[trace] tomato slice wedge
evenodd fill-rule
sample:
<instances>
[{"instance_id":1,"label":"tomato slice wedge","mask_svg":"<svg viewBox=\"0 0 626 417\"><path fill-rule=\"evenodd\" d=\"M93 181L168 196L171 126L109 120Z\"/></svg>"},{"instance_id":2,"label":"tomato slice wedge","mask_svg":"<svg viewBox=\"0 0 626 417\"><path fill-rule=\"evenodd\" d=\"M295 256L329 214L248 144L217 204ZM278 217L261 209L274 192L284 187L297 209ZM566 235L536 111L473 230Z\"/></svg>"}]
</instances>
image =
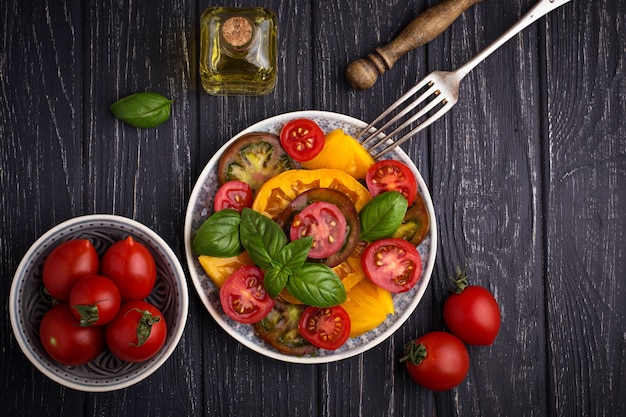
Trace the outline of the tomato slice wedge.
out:
<instances>
[{"instance_id":1,"label":"tomato slice wedge","mask_svg":"<svg viewBox=\"0 0 626 417\"><path fill-rule=\"evenodd\" d=\"M255 266L242 266L226 280L220 291L220 300L222 308L227 315L238 322L249 324L255 323L263 319L272 309L274 305L274 301L267 293L264 286L264 274L262 270Z\"/></svg>"},{"instance_id":2,"label":"tomato slice wedge","mask_svg":"<svg viewBox=\"0 0 626 417\"><path fill-rule=\"evenodd\" d=\"M324 133L321 129L314 121L307 119L296 119L288 122L284 125L280 133L280 140L281 144L290 157L299 162L302 162L310 160L317 156L323 149L325 141L325 137Z\"/></svg>"},{"instance_id":3,"label":"tomato slice wedge","mask_svg":"<svg viewBox=\"0 0 626 417\"><path fill-rule=\"evenodd\" d=\"M361 260L363 269L367 278L377 285L391 292L400 293L408 291L415 286L421 276L422 268L422 261L418 251L411 243L399 238L386 238L374 242L365 248Z\"/></svg>"},{"instance_id":4,"label":"tomato slice wedge","mask_svg":"<svg viewBox=\"0 0 626 417\"><path fill-rule=\"evenodd\" d=\"M313 237L313 242L308 256L313 259L324 259L337 252L343 247L347 234L347 222L344 215L336 205L322 201L317 201L307 206L300 212L295 215L291 224L290 233L290 240L294 240L308 236Z\"/></svg>"},{"instance_id":5,"label":"tomato slice wedge","mask_svg":"<svg viewBox=\"0 0 626 417\"><path fill-rule=\"evenodd\" d=\"M349 337L351 325L349 317L345 309L340 306L321 308L309 306L305 310L301 316L298 328L303 337L312 344L321 348L331 350L335 350L344 344Z\"/></svg>"},{"instance_id":6,"label":"tomato slice wedge","mask_svg":"<svg viewBox=\"0 0 626 417\"><path fill-rule=\"evenodd\" d=\"M374 196L387 191L396 191L401 193L407 200L411 207L417 196L417 184L415 176L409 167L405 164L396 160L381 160L370 167L366 175L366 183L370 193Z\"/></svg>"},{"instance_id":7,"label":"tomato slice wedge","mask_svg":"<svg viewBox=\"0 0 626 417\"><path fill-rule=\"evenodd\" d=\"M247 183L237 180L232 180L223 184L216 193L214 204L214 211L216 212L227 208L235 210L239 212L245 207L251 207L253 202L253 190Z\"/></svg>"}]
</instances>

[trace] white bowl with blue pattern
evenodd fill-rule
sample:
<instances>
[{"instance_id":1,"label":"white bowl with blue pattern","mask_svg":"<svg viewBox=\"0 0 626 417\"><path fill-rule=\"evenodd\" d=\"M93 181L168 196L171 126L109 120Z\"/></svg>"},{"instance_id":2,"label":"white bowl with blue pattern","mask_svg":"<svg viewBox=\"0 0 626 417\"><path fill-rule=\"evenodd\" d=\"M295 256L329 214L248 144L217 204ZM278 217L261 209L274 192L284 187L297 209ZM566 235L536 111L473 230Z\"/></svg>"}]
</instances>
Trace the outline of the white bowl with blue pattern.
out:
<instances>
[{"instance_id":1,"label":"white bowl with blue pattern","mask_svg":"<svg viewBox=\"0 0 626 417\"><path fill-rule=\"evenodd\" d=\"M403 150L396 148L384 157L388 159L397 159L408 165L415 175L430 217L430 229L426 238L417 248L422 258L423 264L422 276L414 288L403 294L393 294L395 313L391 315L378 327L356 338L351 338L342 346L335 351L320 349L311 355L301 356L292 356L281 353L265 343L255 332L252 326L234 321L225 314L220 305L219 290L205 273L191 247L192 240L201 224L212 214L213 201L219 184L218 180L217 169L221 155L238 137L251 132L266 132L278 134L285 123L292 119L305 118L313 120L327 133L338 128L353 136L367 124L355 118L335 113L320 111L300 111L279 115L259 122L242 131L221 147L211 158L201 173L194 187L188 203L184 231L186 258L192 281L201 300L212 317L226 332L242 344L255 351L269 357L286 362L307 364L332 362L355 356L376 346L387 339L406 321L416 308L428 285L434 265L437 246L437 226L432 201L425 182L414 164Z\"/></svg>"}]
</instances>

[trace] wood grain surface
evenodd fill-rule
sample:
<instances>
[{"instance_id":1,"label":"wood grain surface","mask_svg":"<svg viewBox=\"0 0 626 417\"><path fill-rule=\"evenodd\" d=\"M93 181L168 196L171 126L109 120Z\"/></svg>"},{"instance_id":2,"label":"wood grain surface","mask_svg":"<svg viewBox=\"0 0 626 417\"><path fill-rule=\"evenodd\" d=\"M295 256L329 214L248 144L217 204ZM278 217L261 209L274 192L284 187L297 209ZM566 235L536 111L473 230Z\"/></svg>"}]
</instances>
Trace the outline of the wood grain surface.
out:
<instances>
[{"instance_id":1,"label":"wood grain surface","mask_svg":"<svg viewBox=\"0 0 626 417\"><path fill-rule=\"evenodd\" d=\"M173 355L156 373L133 387L108 393L84 393L65 388L45 377L24 357L10 328L8 300L12 277L23 255L41 234L66 219L92 213L110 213L135 218L158 233L184 262L183 224L188 197L203 167L222 144L247 126L279 113L310 109L338 112L369 121L431 70L454 70L492 42L534 4L534 0L484 1L467 10L440 37L400 58L368 91L353 91L343 77L347 64L390 41L420 12L435 4L436 0L395 0L263 1L279 16L279 67L276 91L263 97L215 97L202 92L198 74L200 13L212 3L185 0L149 1L4 0L0 6L0 201L1 316L0 409L8 416L486 416L626 416L626 357L626 1L571 1L515 37L474 70L462 83L459 102L453 110L403 147L425 178L435 206L440 242L431 284L412 317L392 337L372 350L349 359L324 365L294 365L266 358L237 343L215 323L190 285L190 311L185 333ZM398 360L405 342L428 331L445 329L441 309L456 265L466 266L471 282L491 289L501 305L502 329L491 347L470 347L471 369L466 381L451 391L435 393L413 384ZM170 120L156 129L139 130L118 122L107 108L115 100L138 91L156 91L175 100ZM258 1L223 1L224 6L251 7Z\"/></svg>"}]
</instances>

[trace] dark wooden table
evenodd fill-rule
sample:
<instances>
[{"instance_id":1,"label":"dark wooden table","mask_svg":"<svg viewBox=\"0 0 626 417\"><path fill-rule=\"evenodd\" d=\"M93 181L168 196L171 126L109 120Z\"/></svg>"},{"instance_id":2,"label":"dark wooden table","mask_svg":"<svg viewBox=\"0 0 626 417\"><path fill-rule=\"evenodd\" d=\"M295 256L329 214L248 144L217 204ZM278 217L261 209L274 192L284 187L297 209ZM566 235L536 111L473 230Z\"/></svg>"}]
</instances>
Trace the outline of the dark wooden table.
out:
<instances>
[{"instance_id":1,"label":"dark wooden table","mask_svg":"<svg viewBox=\"0 0 626 417\"><path fill-rule=\"evenodd\" d=\"M620 0L572 1L515 37L469 75L462 84L459 104L447 115L404 147L428 183L436 210L440 241L434 273L427 293L409 321L382 345L353 358L325 365L294 365L271 360L238 344L213 321L190 285L190 311L185 333L173 355L157 372L136 386L109 393L90 394L67 389L43 376L23 355L12 333L7 306L12 277L23 254L42 233L66 219L92 213L110 213L134 218L158 232L184 261L183 222L188 198L201 169L224 142L249 125L279 113L308 109L335 111L368 121L430 71L456 69L502 33L533 5L535 0L483 1L466 12L441 37L404 57L368 91L354 91L342 76L347 64L387 42L435 0L263 1L278 14L280 25L278 85L272 94L261 97L214 97L202 91L198 74L200 13L212 4L202 1L44 1L5 0L0 7L0 169L1 203L0 241L2 314L1 319L0 408L4 416L249 416L337 415L342 416L626 416L626 53L626 2ZM503 327L493 347L470 348L471 371L457 389L437 394L413 384L398 361L404 342L428 331L443 329L442 310L450 276L458 264L466 265L474 283L491 288L501 305ZM138 91L155 91L176 100L170 120L156 129L138 130L116 120L107 107L117 99ZM223 5L255 6L258 2L243 0Z\"/></svg>"}]
</instances>

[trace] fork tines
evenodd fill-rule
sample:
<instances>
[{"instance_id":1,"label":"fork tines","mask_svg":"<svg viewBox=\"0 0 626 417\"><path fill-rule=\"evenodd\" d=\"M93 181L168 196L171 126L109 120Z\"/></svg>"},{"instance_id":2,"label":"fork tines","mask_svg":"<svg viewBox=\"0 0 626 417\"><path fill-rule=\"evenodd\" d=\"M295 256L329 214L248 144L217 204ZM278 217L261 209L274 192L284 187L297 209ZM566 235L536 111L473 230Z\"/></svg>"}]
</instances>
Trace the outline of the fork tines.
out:
<instances>
[{"instance_id":1,"label":"fork tines","mask_svg":"<svg viewBox=\"0 0 626 417\"><path fill-rule=\"evenodd\" d=\"M439 83L434 80L431 74L409 90L397 100L366 127L357 134L357 139L367 133L362 140L363 146L377 159L401 144L436 120L448 110L446 94L442 94ZM400 106L409 100L413 100L403 107ZM381 127L374 127L378 123L383 123ZM398 140L395 138L403 134ZM385 134L386 130L391 132Z\"/></svg>"}]
</instances>

